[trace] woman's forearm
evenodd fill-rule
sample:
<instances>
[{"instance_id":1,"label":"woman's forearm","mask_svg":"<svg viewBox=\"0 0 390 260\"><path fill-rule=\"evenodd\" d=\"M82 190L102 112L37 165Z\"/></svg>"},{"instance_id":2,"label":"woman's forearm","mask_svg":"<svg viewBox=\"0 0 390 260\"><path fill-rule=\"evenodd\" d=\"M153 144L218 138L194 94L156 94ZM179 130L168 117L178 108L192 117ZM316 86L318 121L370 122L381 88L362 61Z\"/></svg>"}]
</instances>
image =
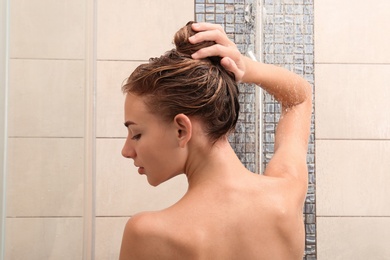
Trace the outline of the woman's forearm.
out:
<instances>
[{"instance_id":1,"label":"woman's forearm","mask_svg":"<svg viewBox=\"0 0 390 260\"><path fill-rule=\"evenodd\" d=\"M305 79L294 73L283 68L273 65L256 62L247 57L243 57L245 62L245 73L242 79L242 82L249 83L253 83L259 85L270 94L285 107L289 107L297 105L308 99L311 99L311 88L309 83Z\"/></svg>"}]
</instances>

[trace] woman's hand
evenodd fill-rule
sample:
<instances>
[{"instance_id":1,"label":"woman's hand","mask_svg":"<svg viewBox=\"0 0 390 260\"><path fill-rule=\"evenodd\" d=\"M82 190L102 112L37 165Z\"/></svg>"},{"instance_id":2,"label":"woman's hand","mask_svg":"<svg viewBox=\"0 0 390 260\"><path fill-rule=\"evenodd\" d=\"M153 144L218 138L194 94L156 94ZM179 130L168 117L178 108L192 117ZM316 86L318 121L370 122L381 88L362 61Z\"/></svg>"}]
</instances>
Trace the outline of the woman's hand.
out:
<instances>
[{"instance_id":1,"label":"woman's hand","mask_svg":"<svg viewBox=\"0 0 390 260\"><path fill-rule=\"evenodd\" d=\"M213 41L217 43L213 45L199 50L192 55L192 59L200 59L213 56L217 56L221 57L221 65L227 70L234 73L236 80L239 82L243 81L243 78L246 71L246 65L243 57L237 48L234 42L229 39L221 26L216 24L204 23L192 23L192 29L197 32L194 36L190 37L189 40L192 44L194 44L205 41Z\"/></svg>"}]
</instances>

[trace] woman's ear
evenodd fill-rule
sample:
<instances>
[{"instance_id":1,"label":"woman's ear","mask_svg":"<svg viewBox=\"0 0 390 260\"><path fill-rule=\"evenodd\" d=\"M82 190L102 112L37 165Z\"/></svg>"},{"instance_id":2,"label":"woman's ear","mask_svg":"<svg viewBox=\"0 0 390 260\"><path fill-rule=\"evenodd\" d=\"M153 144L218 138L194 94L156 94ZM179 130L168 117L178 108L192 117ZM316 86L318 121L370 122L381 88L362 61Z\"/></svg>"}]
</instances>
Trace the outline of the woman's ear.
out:
<instances>
[{"instance_id":1,"label":"woman's ear","mask_svg":"<svg viewBox=\"0 0 390 260\"><path fill-rule=\"evenodd\" d=\"M174 125L177 132L177 138L180 148L184 148L187 143L188 143L192 136L192 125L191 121L188 116L187 116L183 114L179 114L175 116L174 121Z\"/></svg>"}]
</instances>

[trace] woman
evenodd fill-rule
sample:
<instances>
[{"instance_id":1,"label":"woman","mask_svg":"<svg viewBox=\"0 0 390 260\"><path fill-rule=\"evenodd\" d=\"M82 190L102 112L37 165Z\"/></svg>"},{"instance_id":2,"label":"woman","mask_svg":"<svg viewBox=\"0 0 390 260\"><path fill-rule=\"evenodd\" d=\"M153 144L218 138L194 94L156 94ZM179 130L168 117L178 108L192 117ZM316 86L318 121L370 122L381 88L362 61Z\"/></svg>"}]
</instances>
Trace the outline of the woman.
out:
<instances>
[{"instance_id":1,"label":"woman","mask_svg":"<svg viewBox=\"0 0 390 260\"><path fill-rule=\"evenodd\" d=\"M306 159L311 117L311 87L305 80L293 73L275 66L259 63L241 55L219 25L190 22L175 34L176 49L137 68L122 89L126 93L125 110L125 125L128 129L128 136L122 151L123 156L132 159L140 174L146 175L149 183L155 186L183 172L188 178L188 191L177 203L164 210L137 214L128 221L123 236L120 259L302 259L304 251L304 229L302 209L307 189L307 172ZM275 152L263 175L253 174L244 167L229 144L227 136L234 129L238 115L238 91L236 82L255 83L271 94L281 103L282 113L275 135Z\"/></svg>"}]
</instances>

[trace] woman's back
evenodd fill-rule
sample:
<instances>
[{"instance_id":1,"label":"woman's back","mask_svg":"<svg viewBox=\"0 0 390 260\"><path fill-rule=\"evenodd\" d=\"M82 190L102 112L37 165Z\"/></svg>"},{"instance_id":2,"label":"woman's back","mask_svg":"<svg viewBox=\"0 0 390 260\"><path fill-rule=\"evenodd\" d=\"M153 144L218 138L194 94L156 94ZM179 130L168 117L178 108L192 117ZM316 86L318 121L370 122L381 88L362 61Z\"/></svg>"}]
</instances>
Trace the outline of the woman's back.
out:
<instances>
[{"instance_id":1,"label":"woman's back","mask_svg":"<svg viewBox=\"0 0 390 260\"><path fill-rule=\"evenodd\" d=\"M217 173L210 170L208 179L189 190L181 200L172 206L164 210L156 212L148 212L137 215L129 221L126 230L129 239L126 243L133 244L131 252L127 252L132 256L124 259L244 259L301 259L304 246L304 234L301 204L298 197L291 196L291 180L264 176L251 173L238 163L238 159L231 158L227 155L235 152L231 151L221 151L224 157L223 168Z\"/></svg>"},{"instance_id":2,"label":"woman's back","mask_svg":"<svg viewBox=\"0 0 390 260\"><path fill-rule=\"evenodd\" d=\"M287 198L288 194L282 191L283 181L249 173L251 177L241 178L227 186L210 189L192 194L193 198L189 198L172 208L172 212L167 211L167 217L163 221L171 226L172 235L189 247L190 254L195 255L194 259L301 259L304 246L304 235L302 213L301 209L292 208ZM180 215L180 219L169 221L170 216ZM199 199L201 193L204 200Z\"/></svg>"}]
</instances>

